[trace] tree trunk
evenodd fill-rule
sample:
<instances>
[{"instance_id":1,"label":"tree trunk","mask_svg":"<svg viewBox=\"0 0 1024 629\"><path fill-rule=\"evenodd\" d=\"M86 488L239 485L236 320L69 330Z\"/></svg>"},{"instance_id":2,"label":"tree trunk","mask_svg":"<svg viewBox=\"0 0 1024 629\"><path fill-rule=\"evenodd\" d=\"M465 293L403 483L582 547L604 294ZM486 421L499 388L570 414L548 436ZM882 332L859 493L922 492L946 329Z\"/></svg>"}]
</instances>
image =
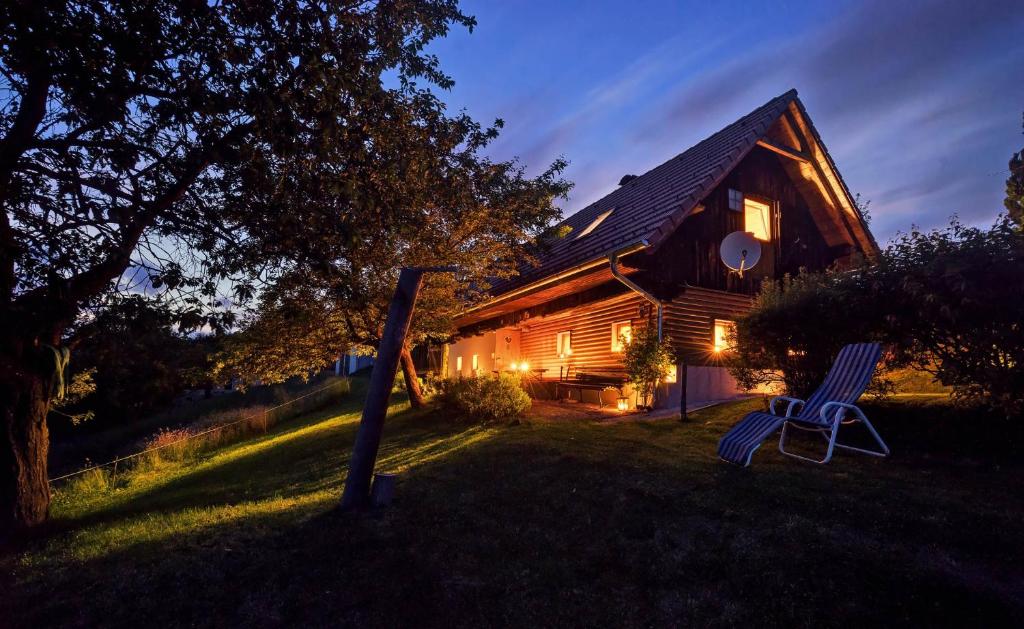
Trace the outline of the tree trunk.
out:
<instances>
[{"instance_id":1,"label":"tree trunk","mask_svg":"<svg viewBox=\"0 0 1024 629\"><path fill-rule=\"evenodd\" d=\"M411 407L415 409L421 408L426 404L418 381L415 365L408 346L404 346L400 355L400 361Z\"/></svg>"},{"instance_id":2,"label":"tree trunk","mask_svg":"<svg viewBox=\"0 0 1024 629\"><path fill-rule=\"evenodd\" d=\"M6 538L13 532L42 523L47 518L50 501L47 464L48 446L48 430L46 420L49 408L49 388L52 380L35 365L26 365L20 369L5 365L6 376L0 390L0 412L2 416L3 436L0 442L0 538Z\"/></svg>"},{"instance_id":3,"label":"tree trunk","mask_svg":"<svg viewBox=\"0 0 1024 629\"><path fill-rule=\"evenodd\" d=\"M390 393L396 376L401 355L412 320L416 299L423 282L423 269L403 268L400 273L397 286L388 311L381 340L372 372L341 501L341 509L347 511L362 509L368 506L371 480L379 448Z\"/></svg>"}]
</instances>

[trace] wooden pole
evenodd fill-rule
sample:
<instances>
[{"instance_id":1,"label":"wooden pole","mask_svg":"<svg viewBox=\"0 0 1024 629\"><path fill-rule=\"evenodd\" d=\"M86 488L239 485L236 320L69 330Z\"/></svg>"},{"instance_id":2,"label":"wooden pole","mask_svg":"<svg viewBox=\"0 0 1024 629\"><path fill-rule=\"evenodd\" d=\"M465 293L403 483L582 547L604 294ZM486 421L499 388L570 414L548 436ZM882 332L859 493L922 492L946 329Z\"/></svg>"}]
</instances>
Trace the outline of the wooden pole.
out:
<instances>
[{"instance_id":1,"label":"wooden pole","mask_svg":"<svg viewBox=\"0 0 1024 629\"><path fill-rule=\"evenodd\" d=\"M342 510L348 511L362 509L369 505L370 487L383 429L390 394L397 372L400 356L411 324L416 298L422 285L424 268L403 268L400 273L396 289L389 308L381 340L373 367L368 391L359 427L357 433L341 503Z\"/></svg>"}]
</instances>

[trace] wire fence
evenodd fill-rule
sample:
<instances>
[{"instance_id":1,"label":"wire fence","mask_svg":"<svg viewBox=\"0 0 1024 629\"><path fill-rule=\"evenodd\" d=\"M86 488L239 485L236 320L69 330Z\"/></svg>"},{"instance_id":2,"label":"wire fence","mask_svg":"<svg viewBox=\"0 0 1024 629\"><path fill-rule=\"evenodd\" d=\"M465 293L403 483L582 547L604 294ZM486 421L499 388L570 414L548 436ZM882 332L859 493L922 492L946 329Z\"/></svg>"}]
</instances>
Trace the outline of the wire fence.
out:
<instances>
[{"instance_id":1,"label":"wire fence","mask_svg":"<svg viewBox=\"0 0 1024 629\"><path fill-rule=\"evenodd\" d=\"M197 450L210 441L212 436L224 434L230 429L243 425L260 427L263 433L267 432L269 426L283 419L313 410L335 399L334 395L347 395L350 390L350 382L346 379L335 381L280 404L245 415L236 420L220 424L192 433L186 427L184 436L123 456L119 456L107 462L87 466L73 472L49 479L50 485L89 473L111 469L111 476L116 477L119 466L130 466L147 457L151 457L168 448L180 447L188 443L195 443ZM322 396L319 400L296 407L301 402L308 400L315 396ZM282 409L292 409L292 413L278 413Z\"/></svg>"}]
</instances>

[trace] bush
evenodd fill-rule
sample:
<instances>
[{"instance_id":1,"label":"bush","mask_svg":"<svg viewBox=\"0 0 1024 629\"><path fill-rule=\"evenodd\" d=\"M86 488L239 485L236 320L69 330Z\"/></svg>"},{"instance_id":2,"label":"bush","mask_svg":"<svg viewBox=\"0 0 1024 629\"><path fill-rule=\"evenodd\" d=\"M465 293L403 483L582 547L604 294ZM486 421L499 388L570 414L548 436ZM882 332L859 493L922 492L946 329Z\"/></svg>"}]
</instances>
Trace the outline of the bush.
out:
<instances>
[{"instance_id":1,"label":"bush","mask_svg":"<svg viewBox=\"0 0 1024 629\"><path fill-rule=\"evenodd\" d=\"M948 228L926 232L915 231L897 238L889 247L876 272L876 284L883 289L876 298L886 300L890 307L889 321L897 340L903 342L916 366L934 374L941 384L953 387L954 397L973 402L981 402L1000 409L1007 415L1024 415L1024 307L1024 231L1003 215L990 230L966 227L954 219Z\"/></svg>"},{"instance_id":2,"label":"bush","mask_svg":"<svg viewBox=\"0 0 1024 629\"><path fill-rule=\"evenodd\" d=\"M650 399L658 385L662 382L674 363L671 342L667 337L659 342L656 329L649 326L635 331L631 339L624 341L623 364L632 384L644 406L650 406Z\"/></svg>"},{"instance_id":3,"label":"bush","mask_svg":"<svg viewBox=\"0 0 1024 629\"><path fill-rule=\"evenodd\" d=\"M482 422L511 420L524 414L531 406L531 399L523 389L519 376L510 374L500 374L495 376L486 375L470 378L440 381L440 398L442 405L469 419Z\"/></svg>"},{"instance_id":4,"label":"bush","mask_svg":"<svg viewBox=\"0 0 1024 629\"><path fill-rule=\"evenodd\" d=\"M809 274L764 284L751 312L737 323L736 353L731 365L732 374L746 387L781 378L791 394L805 395L821 381L839 349L847 343L874 340L888 344L890 366L909 365L932 374L960 400L985 403L1010 416L1024 415L1024 305L1024 233L1003 215L990 230L966 227L954 219L948 228L926 232L916 231L898 237L883 253L878 263L843 271Z\"/></svg>"},{"instance_id":5,"label":"bush","mask_svg":"<svg viewBox=\"0 0 1024 629\"><path fill-rule=\"evenodd\" d=\"M803 273L795 277L787 276L779 281L765 281L749 313L736 321L736 334L731 343L732 349L726 359L730 372L744 388L782 384L789 395L805 398L822 382L840 349L848 343L889 340L884 330L887 311L871 295L870 282L865 267L843 272L832 270L822 273ZM883 377L879 371L876 380Z\"/></svg>"}]
</instances>

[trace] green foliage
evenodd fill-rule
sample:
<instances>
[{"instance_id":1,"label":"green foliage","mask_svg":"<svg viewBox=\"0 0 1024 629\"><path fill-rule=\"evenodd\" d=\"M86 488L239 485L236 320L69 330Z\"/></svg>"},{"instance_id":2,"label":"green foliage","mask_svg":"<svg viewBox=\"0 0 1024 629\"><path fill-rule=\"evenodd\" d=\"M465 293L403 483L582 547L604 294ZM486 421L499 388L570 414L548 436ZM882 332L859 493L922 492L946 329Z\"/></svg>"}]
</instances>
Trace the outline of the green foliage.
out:
<instances>
[{"instance_id":1,"label":"green foliage","mask_svg":"<svg viewBox=\"0 0 1024 629\"><path fill-rule=\"evenodd\" d=\"M781 379L790 393L804 396L820 383L838 350L847 343L876 340L889 345L888 366L910 365L933 374L942 385L951 387L955 396L965 401L984 401L1013 416L1024 412L1024 368L1024 234L1005 216L989 229L970 228L954 220L948 228L926 232L916 230L894 239L876 263L849 270L807 274L764 285L749 315L737 321L736 352L730 368L742 385L749 386Z\"/></svg>"},{"instance_id":2,"label":"green foliage","mask_svg":"<svg viewBox=\"0 0 1024 629\"><path fill-rule=\"evenodd\" d=\"M840 349L846 344L884 339L881 332L887 313L883 304L871 298L869 281L864 268L850 271L831 270L823 273L803 273L797 276L787 276L779 281L765 281L749 313L736 321L736 336L732 344L733 351L725 358L730 371L742 387L751 389L761 385L783 385L788 394L800 397L806 397L821 383Z\"/></svg>"},{"instance_id":3,"label":"green foliage","mask_svg":"<svg viewBox=\"0 0 1024 629\"><path fill-rule=\"evenodd\" d=\"M1024 150L1014 153L1008 164L1010 174L1006 182L1005 199L1004 204L1010 219L1015 222L1019 229L1024 230Z\"/></svg>"},{"instance_id":4,"label":"green foliage","mask_svg":"<svg viewBox=\"0 0 1024 629\"><path fill-rule=\"evenodd\" d=\"M667 337L659 341L657 335L657 330L651 326L645 326L633 331L631 339L621 338L623 346L623 365L642 405L649 406L656 387L664 380L665 376L674 364L674 353L670 341Z\"/></svg>"},{"instance_id":5,"label":"green foliage","mask_svg":"<svg viewBox=\"0 0 1024 629\"><path fill-rule=\"evenodd\" d=\"M934 374L943 385L952 386L955 396L963 400L985 402L1003 410L1008 415L1024 414L1024 281L1024 232L1004 215L989 229L967 227L955 220L948 228L926 232L915 231L897 238L887 249L882 263L873 271L872 299L884 304L889 337L907 351L915 365Z\"/></svg>"},{"instance_id":6,"label":"green foliage","mask_svg":"<svg viewBox=\"0 0 1024 629\"><path fill-rule=\"evenodd\" d=\"M443 406L466 418L480 422L506 421L519 417L529 410L532 404L530 397L523 389L520 378L516 375L503 373L496 375L484 375L468 378L462 378L440 381L440 400Z\"/></svg>"},{"instance_id":7,"label":"green foliage","mask_svg":"<svg viewBox=\"0 0 1024 629\"><path fill-rule=\"evenodd\" d=\"M186 388L202 382L200 374L205 370L208 352L206 339L187 337L176 328L176 315L157 302L138 295L112 300L95 314L73 355L68 396L60 405L57 420L69 414L76 418L94 412L96 429L133 422L167 405ZM66 428L61 421L54 421L54 426L58 431Z\"/></svg>"}]
</instances>

